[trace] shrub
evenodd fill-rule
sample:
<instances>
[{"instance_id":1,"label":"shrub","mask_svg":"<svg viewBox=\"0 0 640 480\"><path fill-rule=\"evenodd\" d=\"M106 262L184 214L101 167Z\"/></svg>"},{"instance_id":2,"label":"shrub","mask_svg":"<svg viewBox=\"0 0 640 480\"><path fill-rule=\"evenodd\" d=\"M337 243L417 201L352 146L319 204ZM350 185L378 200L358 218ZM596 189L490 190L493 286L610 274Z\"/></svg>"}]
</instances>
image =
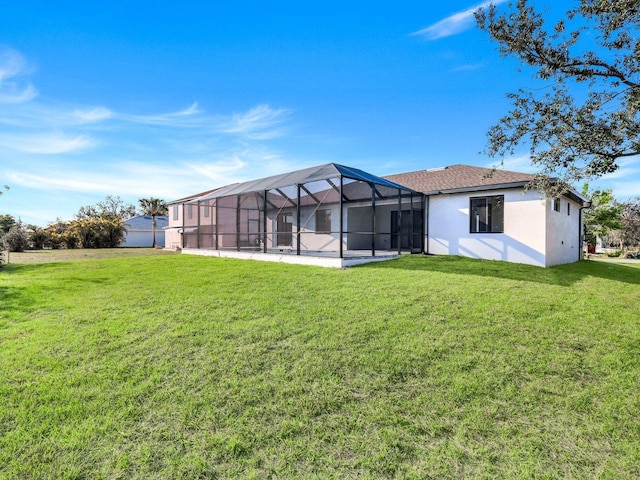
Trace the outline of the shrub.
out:
<instances>
[{"instance_id":1,"label":"shrub","mask_svg":"<svg viewBox=\"0 0 640 480\"><path fill-rule=\"evenodd\" d=\"M19 222L11 227L8 232L3 237L7 249L12 252L21 252L28 248L30 244L29 239L29 234L22 224Z\"/></svg>"},{"instance_id":2,"label":"shrub","mask_svg":"<svg viewBox=\"0 0 640 480\"><path fill-rule=\"evenodd\" d=\"M608 252L607 251L607 256L609 257L616 258L620 257L623 252L622 250L616 250Z\"/></svg>"},{"instance_id":3,"label":"shrub","mask_svg":"<svg viewBox=\"0 0 640 480\"><path fill-rule=\"evenodd\" d=\"M45 229L39 227L35 227L29 236L30 241L33 249L39 250L43 249L48 239L47 233Z\"/></svg>"}]
</instances>

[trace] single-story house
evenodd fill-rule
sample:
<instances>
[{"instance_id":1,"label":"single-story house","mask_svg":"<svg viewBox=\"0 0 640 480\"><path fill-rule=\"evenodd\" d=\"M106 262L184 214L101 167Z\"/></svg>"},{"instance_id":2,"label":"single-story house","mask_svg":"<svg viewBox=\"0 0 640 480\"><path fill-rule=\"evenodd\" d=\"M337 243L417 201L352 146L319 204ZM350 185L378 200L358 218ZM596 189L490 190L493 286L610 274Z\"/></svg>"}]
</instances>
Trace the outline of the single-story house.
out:
<instances>
[{"instance_id":1,"label":"single-story house","mask_svg":"<svg viewBox=\"0 0 640 480\"><path fill-rule=\"evenodd\" d=\"M589 206L588 200L573 190L557 199L547 199L543 193L525 188L534 177L529 174L462 165L377 177L361 170L336 164L327 164L256 180L235 184L183 198L169 203L170 215L166 235L168 248L180 248L186 253L222 256L235 256L341 266L391 258L404 253L447 254L530 264L544 267L580 260L582 250L582 209ZM341 260L336 263L310 262L309 258Z\"/></svg>"},{"instance_id":2,"label":"single-story house","mask_svg":"<svg viewBox=\"0 0 640 480\"><path fill-rule=\"evenodd\" d=\"M152 216L144 215L139 215L125 220L125 241L119 246L124 247L152 247L154 244L154 233ZM155 232L155 245L165 247L165 229L168 225L169 221L167 216L155 216L156 225Z\"/></svg>"},{"instance_id":3,"label":"single-story house","mask_svg":"<svg viewBox=\"0 0 640 480\"><path fill-rule=\"evenodd\" d=\"M591 206L588 200L573 189L557 199L546 198L542 192L525 188L535 178L531 174L463 165L455 165L438 169L418 171L392 175L385 177L420 191L427 197L425 237L427 243L425 253L458 255L479 258L530 264L544 267L578 261L582 254L583 225L582 210Z\"/></svg>"}]
</instances>

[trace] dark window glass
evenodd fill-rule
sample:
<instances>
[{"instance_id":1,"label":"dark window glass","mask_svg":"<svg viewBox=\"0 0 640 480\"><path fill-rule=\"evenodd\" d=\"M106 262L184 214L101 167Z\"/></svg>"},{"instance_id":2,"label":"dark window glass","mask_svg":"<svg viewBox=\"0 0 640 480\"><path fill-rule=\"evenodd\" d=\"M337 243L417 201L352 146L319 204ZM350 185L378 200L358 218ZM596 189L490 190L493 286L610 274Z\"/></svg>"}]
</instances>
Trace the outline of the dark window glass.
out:
<instances>
[{"instance_id":1,"label":"dark window glass","mask_svg":"<svg viewBox=\"0 0 640 480\"><path fill-rule=\"evenodd\" d=\"M504 229L504 196L500 195L499 196L477 197L470 199L470 233L502 233Z\"/></svg>"},{"instance_id":2,"label":"dark window glass","mask_svg":"<svg viewBox=\"0 0 640 480\"><path fill-rule=\"evenodd\" d=\"M331 230L331 210L327 209L323 209L321 210L317 210L315 215L316 225L315 229L316 233L329 233Z\"/></svg>"}]
</instances>

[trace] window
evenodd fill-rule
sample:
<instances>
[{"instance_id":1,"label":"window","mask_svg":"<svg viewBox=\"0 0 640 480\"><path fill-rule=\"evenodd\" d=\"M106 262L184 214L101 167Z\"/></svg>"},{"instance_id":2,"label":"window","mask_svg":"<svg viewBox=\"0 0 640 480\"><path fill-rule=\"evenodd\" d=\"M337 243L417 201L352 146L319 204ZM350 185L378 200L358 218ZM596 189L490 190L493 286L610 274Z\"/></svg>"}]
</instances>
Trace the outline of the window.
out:
<instances>
[{"instance_id":1,"label":"window","mask_svg":"<svg viewBox=\"0 0 640 480\"><path fill-rule=\"evenodd\" d=\"M470 199L470 233L503 233L504 227L504 195L499 196L475 197Z\"/></svg>"},{"instance_id":2,"label":"window","mask_svg":"<svg viewBox=\"0 0 640 480\"><path fill-rule=\"evenodd\" d=\"M316 210L315 219L315 229L316 233L331 233L331 210L327 209L318 210Z\"/></svg>"},{"instance_id":3,"label":"window","mask_svg":"<svg viewBox=\"0 0 640 480\"><path fill-rule=\"evenodd\" d=\"M571 215L571 206L569 202L567 202L567 215Z\"/></svg>"},{"instance_id":4,"label":"window","mask_svg":"<svg viewBox=\"0 0 640 480\"><path fill-rule=\"evenodd\" d=\"M178 220L179 218L179 205L173 205L172 209L173 211L173 220Z\"/></svg>"},{"instance_id":5,"label":"window","mask_svg":"<svg viewBox=\"0 0 640 480\"><path fill-rule=\"evenodd\" d=\"M210 214L210 209L209 205L205 205L204 208L204 218L209 218Z\"/></svg>"},{"instance_id":6,"label":"window","mask_svg":"<svg viewBox=\"0 0 640 480\"><path fill-rule=\"evenodd\" d=\"M560 199L553 199L552 204L553 211L560 212Z\"/></svg>"},{"instance_id":7,"label":"window","mask_svg":"<svg viewBox=\"0 0 640 480\"><path fill-rule=\"evenodd\" d=\"M192 208L193 206L192 204L188 204L187 207L187 218L190 219L192 218L193 214Z\"/></svg>"}]
</instances>

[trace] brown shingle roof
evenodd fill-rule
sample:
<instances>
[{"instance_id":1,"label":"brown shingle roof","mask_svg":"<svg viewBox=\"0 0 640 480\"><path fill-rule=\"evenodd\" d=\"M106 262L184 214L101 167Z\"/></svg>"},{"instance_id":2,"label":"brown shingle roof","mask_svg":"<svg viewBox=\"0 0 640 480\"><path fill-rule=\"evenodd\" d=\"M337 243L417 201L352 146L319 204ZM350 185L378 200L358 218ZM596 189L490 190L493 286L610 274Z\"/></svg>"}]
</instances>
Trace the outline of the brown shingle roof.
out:
<instances>
[{"instance_id":1,"label":"brown shingle roof","mask_svg":"<svg viewBox=\"0 0 640 480\"><path fill-rule=\"evenodd\" d=\"M439 169L422 170L386 176L384 178L424 193L432 193L456 190L471 190L519 184L526 184L535 177L531 174L457 164Z\"/></svg>"}]
</instances>

